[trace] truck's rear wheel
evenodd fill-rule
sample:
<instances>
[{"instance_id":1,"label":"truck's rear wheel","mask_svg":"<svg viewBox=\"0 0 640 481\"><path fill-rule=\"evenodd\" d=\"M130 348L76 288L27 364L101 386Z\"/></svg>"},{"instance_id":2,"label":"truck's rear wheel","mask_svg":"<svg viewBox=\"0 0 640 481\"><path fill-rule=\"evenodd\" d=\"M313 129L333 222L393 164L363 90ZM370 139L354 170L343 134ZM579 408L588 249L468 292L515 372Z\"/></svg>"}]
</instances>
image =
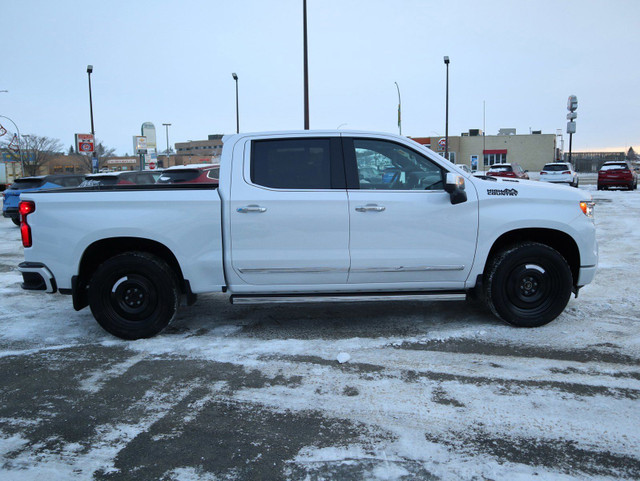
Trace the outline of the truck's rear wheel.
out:
<instances>
[{"instance_id":1,"label":"truck's rear wheel","mask_svg":"<svg viewBox=\"0 0 640 481\"><path fill-rule=\"evenodd\" d=\"M537 327L551 322L563 311L569 300L572 290L572 276L570 268L563 256L550 247L539 243L527 242L514 245L497 254L491 261L485 274L485 298L488 305L495 315L508 323L518 327Z\"/></svg>"},{"instance_id":2,"label":"truck's rear wheel","mask_svg":"<svg viewBox=\"0 0 640 481\"><path fill-rule=\"evenodd\" d=\"M20 226L21 222L19 214L18 216L12 216L11 219L13 223L17 226Z\"/></svg>"},{"instance_id":3,"label":"truck's rear wheel","mask_svg":"<svg viewBox=\"0 0 640 481\"><path fill-rule=\"evenodd\" d=\"M162 331L175 316L179 302L178 284L175 273L164 261L153 255L142 252L129 252L112 257L99 266L89 282L89 302L92 313L100 325L108 332L123 339L137 339L150 337Z\"/></svg>"}]
</instances>

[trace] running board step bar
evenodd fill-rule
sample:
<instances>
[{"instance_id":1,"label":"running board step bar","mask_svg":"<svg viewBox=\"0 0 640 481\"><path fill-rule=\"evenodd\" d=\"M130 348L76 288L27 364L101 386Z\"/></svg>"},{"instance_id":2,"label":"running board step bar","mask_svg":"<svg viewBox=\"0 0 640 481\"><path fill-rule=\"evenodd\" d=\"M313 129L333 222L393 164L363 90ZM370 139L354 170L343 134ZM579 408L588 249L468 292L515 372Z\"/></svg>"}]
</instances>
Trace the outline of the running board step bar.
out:
<instances>
[{"instance_id":1,"label":"running board step bar","mask_svg":"<svg viewBox=\"0 0 640 481\"><path fill-rule=\"evenodd\" d=\"M364 302L401 301L465 301L467 296L465 292L449 292L413 293L398 293L388 294L382 293L314 294L264 295L234 295L230 297L231 304L269 304L312 303Z\"/></svg>"}]
</instances>

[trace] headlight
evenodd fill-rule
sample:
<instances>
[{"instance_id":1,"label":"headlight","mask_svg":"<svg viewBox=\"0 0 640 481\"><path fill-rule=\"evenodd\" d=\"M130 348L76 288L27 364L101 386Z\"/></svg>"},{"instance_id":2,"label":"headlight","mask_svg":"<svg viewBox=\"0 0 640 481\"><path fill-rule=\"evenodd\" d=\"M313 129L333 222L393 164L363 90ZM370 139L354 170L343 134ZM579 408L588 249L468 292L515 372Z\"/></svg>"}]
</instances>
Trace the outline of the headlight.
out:
<instances>
[{"instance_id":1,"label":"headlight","mask_svg":"<svg viewBox=\"0 0 640 481\"><path fill-rule=\"evenodd\" d=\"M590 201L584 201L580 202L580 207L583 213L588 217L592 218L594 214L594 209L595 203Z\"/></svg>"}]
</instances>

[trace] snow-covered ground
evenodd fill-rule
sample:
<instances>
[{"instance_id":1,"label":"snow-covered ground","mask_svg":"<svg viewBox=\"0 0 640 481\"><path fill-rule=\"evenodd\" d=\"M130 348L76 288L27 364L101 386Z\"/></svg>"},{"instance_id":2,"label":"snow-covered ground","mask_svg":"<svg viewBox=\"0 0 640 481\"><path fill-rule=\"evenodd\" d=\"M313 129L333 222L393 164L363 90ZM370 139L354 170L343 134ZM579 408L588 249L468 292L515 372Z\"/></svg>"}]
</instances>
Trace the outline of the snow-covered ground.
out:
<instances>
[{"instance_id":1,"label":"snow-covered ground","mask_svg":"<svg viewBox=\"0 0 640 481\"><path fill-rule=\"evenodd\" d=\"M6 218L0 222L0 480L132 479L194 480L247 479L467 479L519 480L540 479L640 479L640 192L596 191L593 185L583 187L595 197L601 264L594 283L584 288L557 320L542 328L526 330L505 326L477 303L379 303L375 304L231 307L223 294L201 296L195 307L183 308L175 322L157 338L133 342L118 341L101 330L87 309L75 313L69 297L21 291L21 277L15 268L22 256L18 229Z\"/></svg>"}]
</instances>

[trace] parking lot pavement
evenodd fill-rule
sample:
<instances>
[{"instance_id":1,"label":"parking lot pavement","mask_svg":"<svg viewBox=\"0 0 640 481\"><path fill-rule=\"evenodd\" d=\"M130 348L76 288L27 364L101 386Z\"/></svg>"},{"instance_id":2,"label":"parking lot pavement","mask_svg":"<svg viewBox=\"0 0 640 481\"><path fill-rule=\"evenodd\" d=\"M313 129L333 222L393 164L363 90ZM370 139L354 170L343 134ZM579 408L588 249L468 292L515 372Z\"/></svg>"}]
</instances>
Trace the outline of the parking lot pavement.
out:
<instances>
[{"instance_id":1,"label":"parking lot pavement","mask_svg":"<svg viewBox=\"0 0 640 481\"><path fill-rule=\"evenodd\" d=\"M231 306L223 294L204 295L191 308L183 308L171 326L156 338L132 342L117 340L100 329L87 310L74 312L67 296L22 292L16 266L22 257L18 231L8 219L0 219L0 479L137 479L142 480L297 479L640 479L640 303L637 290L640 279L640 193L616 191L595 192L596 211L601 260L595 282L582 290L558 319L541 329L515 329L502 324L477 303L395 303L245 307ZM349 354L349 362L337 362L339 353Z\"/></svg>"}]
</instances>

